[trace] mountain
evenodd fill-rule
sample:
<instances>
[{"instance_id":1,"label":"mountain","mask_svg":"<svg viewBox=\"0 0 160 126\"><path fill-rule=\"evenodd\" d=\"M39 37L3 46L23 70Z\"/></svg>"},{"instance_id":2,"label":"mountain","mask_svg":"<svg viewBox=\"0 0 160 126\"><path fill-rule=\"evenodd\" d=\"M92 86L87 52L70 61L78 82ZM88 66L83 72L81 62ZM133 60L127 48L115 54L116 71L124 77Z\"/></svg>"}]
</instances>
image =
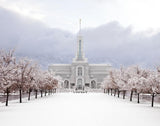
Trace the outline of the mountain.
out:
<instances>
[{"instance_id":1,"label":"mountain","mask_svg":"<svg viewBox=\"0 0 160 126\"><path fill-rule=\"evenodd\" d=\"M37 20L35 20L22 16L10 11L0 7L0 49L8 49L15 48L17 57L28 57L33 59L40 63L45 70L49 64L56 63L71 63L72 59L75 55L76 49L76 44L77 40L76 39L77 35L60 29L51 28L47 26L43 23ZM153 67L160 63L160 33L153 35L148 36L148 31L141 32L137 33L132 33L132 27L123 28L118 22L114 21L104 25L102 25L96 28L88 28L81 30L84 38L84 48L86 56L89 60L90 63L111 63L114 67L118 67L121 65L127 65L138 64L145 67Z\"/></svg>"}]
</instances>

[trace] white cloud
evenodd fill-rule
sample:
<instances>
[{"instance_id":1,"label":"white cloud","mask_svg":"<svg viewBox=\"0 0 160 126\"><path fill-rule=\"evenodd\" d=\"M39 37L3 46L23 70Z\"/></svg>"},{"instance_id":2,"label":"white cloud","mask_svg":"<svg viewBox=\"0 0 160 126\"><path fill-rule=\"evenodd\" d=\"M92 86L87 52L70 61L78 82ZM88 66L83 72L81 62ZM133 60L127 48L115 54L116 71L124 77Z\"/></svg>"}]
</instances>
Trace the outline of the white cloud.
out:
<instances>
[{"instance_id":1,"label":"white cloud","mask_svg":"<svg viewBox=\"0 0 160 126\"><path fill-rule=\"evenodd\" d=\"M76 50L76 35L69 32L60 30L58 29L54 29L47 27L42 23L35 20L29 19L22 17L15 13L7 11L7 10L0 8L0 28L1 26L0 33L0 48L16 48L17 55L22 56L28 56L36 59L43 64L46 68L48 63L53 63L57 62L62 63L67 63L71 62L75 54ZM103 63L109 62L116 66L122 65L141 64L144 66L148 66L150 67L160 63L159 58L160 60L160 48L159 50L160 44L159 42L160 38L160 33L155 34L151 36L146 36L146 32L132 33L132 27L125 28L117 22L112 22L107 24L94 28L83 29L84 41L85 51L88 58L90 62Z\"/></svg>"},{"instance_id":2,"label":"white cloud","mask_svg":"<svg viewBox=\"0 0 160 126\"><path fill-rule=\"evenodd\" d=\"M159 31L160 25L160 19L159 14L160 10L159 5L160 7L160 1L158 0L59 0L61 1L53 0L47 0L43 1L37 0L1 0L0 2L0 6L17 12L23 15L40 20L47 24L49 26L55 28L59 28L64 30L68 30L74 33L76 33L78 29L77 26L77 22L79 18L83 18L83 28L90 27L97 27L103 24L105 24L112 21L118 21L122 26L127 27L131 25L133 28L134 32L141 31L145 31L148 29L153 29L153 31L157 31L157 28Z\"/></svg>"},{"instance_id":3,"label":"white cloud","mask_svg":"<svg viewBox=\"0 0 160 126\"><path fill-rule=\"evenodd\" d=\"M1 1L0 2L0 6L9 10L20 14L24 16L39 20L44 21L42 20L46 17L45 16L41 10L41 6L37 3L36 4L30 1L27 1L27 2L24 0L3 0Z\"/></svg>"}]
</instances>

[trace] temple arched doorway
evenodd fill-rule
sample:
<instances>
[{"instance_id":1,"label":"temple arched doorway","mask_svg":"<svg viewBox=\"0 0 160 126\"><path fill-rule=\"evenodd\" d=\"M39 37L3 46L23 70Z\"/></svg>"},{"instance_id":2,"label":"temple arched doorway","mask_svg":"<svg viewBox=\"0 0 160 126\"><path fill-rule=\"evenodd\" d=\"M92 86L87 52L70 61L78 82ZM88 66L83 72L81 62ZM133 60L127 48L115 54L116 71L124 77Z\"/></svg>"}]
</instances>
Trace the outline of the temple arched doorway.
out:
<instances>
[{"instance_id":1,"label":"temple arched doorway","mask_svg":"<svg viewBox=\"0 0 160 126\"><path fill-rule=\"evenodd\" d=\"M91 88L94 89L96 88L96 82L97 81L93 80L91 82Z\"/></svg>"},{"instance_id":2,"label":"temple arched doorway","mask_svg":"<svg viewBox=\"0 0 160 126\"><path fill-rule=\"evenodd\" d=\"M83 89L83 81L80 77L78 80L77 78L77 89L79 90Z\"/></svg>"},{"instance_id":3,"label":"temple arched doorway","mask_svg":"<svg viewBox=\"0 0 160 126\"><path fill-rule=\"evenodd\" d=\"M64 82L64 88L68 89L69 87L69 82L70 81L66 80Z\"/></svg>"}]
</instances>

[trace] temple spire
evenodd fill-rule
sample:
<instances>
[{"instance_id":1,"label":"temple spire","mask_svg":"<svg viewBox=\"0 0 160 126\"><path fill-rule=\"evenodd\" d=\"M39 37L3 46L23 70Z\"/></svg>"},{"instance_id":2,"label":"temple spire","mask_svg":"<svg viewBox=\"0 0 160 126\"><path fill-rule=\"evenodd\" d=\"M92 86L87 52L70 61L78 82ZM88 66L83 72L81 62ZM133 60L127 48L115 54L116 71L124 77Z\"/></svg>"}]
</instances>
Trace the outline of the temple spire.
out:
<instances>
[{"instance_id":1,"label":"temple spire","mask_svg":"<svg viewBox=\"0 0 160 126\"><path fill-rule=\"evenodd\" d=\"M77 41L77 51L76 56L74 60L75 61L83 61L84 62L85 61L86 63L87 60L84 55L83 48L83 37L81 31L81 19L79 19L79 30L78 34L77 38L78 36Z\"/></svg>"},{"instance_id":2,"label":"temple spire","mask_svg":"<svg viewBox=\"0 0 160 126\"><path fill-rule=\"evenodd\" d=\"M79 19L79 36L81 33L81 19Z\"/></svg>"}]
</instances>

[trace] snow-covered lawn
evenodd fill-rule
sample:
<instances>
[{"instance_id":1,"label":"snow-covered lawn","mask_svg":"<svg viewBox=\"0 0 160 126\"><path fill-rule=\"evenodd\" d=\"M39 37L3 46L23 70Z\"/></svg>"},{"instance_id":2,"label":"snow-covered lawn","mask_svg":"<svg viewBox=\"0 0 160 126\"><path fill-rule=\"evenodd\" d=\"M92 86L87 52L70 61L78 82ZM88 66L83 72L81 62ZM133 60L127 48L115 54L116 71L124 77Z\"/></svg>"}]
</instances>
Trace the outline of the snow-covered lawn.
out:
<instances>
[{"instance_id":1,"label":"snow-covered lawn","mask_svg":"<svg viewBox=\"0 0 160 126\"><path fill-rule=\"evenodd\" d=\"M101 93L86 93L82 94L70 93L58 93L51 96L40 98L36 100L32 100L29 102L24 100L24 103L20 104L15 101L9 102L9 107L5 107L4 105L0 104L0 126L58 126L160 126L160 106L156 105L157 106L151 109L150 104L136 104L136 102L129 102L128 100L118 99L118 98Z\"/></svg>"}]
</instances>

